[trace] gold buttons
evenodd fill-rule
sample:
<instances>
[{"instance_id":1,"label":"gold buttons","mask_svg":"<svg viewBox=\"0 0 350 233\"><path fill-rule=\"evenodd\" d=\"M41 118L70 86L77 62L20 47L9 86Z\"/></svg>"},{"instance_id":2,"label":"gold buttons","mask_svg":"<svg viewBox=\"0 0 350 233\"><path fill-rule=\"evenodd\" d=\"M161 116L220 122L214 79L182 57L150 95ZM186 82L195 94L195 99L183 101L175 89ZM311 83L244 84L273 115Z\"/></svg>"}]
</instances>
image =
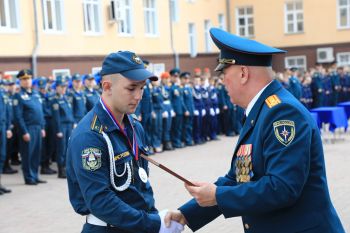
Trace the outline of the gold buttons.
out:
<instances>
[{"instance_id":1,"label":"gold buttons","mask_svg":"<svg viewBox=\"0 0 350 233\"><path fill-rule=\"evenodd\" d=\"M245 224L244 225L245 229L249 230L247 229L249 229L249 225L247 223Z\"/></svg>"}]
</instances>

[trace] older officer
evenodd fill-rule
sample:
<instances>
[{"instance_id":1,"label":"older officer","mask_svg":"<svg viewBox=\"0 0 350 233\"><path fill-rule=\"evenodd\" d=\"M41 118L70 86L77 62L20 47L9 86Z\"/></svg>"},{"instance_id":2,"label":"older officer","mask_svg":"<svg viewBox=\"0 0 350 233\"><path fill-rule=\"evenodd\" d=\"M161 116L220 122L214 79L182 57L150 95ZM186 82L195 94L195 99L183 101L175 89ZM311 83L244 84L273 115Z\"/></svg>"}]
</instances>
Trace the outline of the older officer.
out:
<instances>
[{"instance_id":1,"label":"older officer","mask_svg":"<svg viewBox=\"0 0 350 233\"><path fill-rule=\"evenodd\" d=\"M109 54L104 60L101 71L103 92L100 100L95 106L81 121L73 133L69 142L67 164L68 185L71 203L76 212L82 215L86 215L86 223L83 228L83 233L92 232L111 232L119 233L136 232L140 233L171 232L180 232L184 227L175 222L167 229L163 223L164 212L159 214L154 205L153 192L148 179L148 166L147 161L140 157L141 153L148 154L148 148L145 144L143 128L139 122L130 114L134 112L141 99L146 79L157 80L156 76L146 70L142 61L136 54L126 51Z\"/></svg>"},{"instance_id":2,"label":"older officer","mask_svg":"<svg viewBox=\"0 0 350 233\"><path fill-rule=\"evenodd\" d=\"M44 129L45 125L43 110L39 93L32 89L32 74L31 70L21 70L17 75L20 81L21 90L14 95L13 104L15 123L18 127L20 138L20 152L22 159L22 167L25 184L30 185L35 185L39 183L47 183L38 178L38 171L41 157L42 137L46 137L46 133Z\"/></svg>"},{"instance_id":3,"label":"older officer","mask_svg":"<svg viewBox=\"0 0 350 233\"><path fill-rule=\"evenodd\" d=\"M56 159L58 167L58 178L66 178L66 170L65 166L66 162L66 150L69 138L71 134L73 128L74 120L72 105L70 104L66 95L67 85L67 81L66 77L60 76L56 76L56 95L53 99L51 103L52 109L53 119L55 127L54 128L54 132L56 136L56 149L57 157Z\"/></svg>"},{"instance_id":4,"label":"older officer","mask_svg":"<svg viewBox=\"0 0 350 233\"><path fill-rule=\"evenodd\" d=\"M272 54L286 52L254 41L236 36L213 27L210 31L213 40L220 50L219 66L215 69L223 72L225 76L224 81L232 101L245 109L247 118L243 127L234 153L230 170L224 177L220 177L215 184L205 183L196 183L196 187L186 186L191 195L196 198L179 208L181 212L168 216L188 223L189 227L195 231L222 214L227 218L238 216L242 216L245 232L273 233L318 232L344 232L342 225L331 202L327 185L322 144L318 128L306 108L298 101L273 78L271 66Z\"/></svg>"}]
</instances>

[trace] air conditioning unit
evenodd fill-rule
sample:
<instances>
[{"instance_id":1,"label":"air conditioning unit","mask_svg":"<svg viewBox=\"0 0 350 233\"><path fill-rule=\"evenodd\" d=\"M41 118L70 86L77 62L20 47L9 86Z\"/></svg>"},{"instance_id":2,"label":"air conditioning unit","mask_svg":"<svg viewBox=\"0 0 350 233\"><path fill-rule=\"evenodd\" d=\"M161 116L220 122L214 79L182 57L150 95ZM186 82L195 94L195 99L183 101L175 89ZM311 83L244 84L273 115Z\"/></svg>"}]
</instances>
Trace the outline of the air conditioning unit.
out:
<instances>
[{"instance_id":1,"label":"air conditioning unit","mask_svg":"<svg viewBox=\"0 0 350 233\"><path fill-rule=\"evenodd\" d=\"M112 22L116 22L122 20L124 18L123 13L125 12L121 11L121 0L111 0L111 2L109 8L109 20Z\"/></svg>"},{"instance_id":2,"label":"air conditioning unit","mask_svg":"<svg viewBox=\"0 0 350 233\"><path fill-rule=\"evenodd\" d=\"M333 48L331 47L328 47L324 48L317 48L317 62L320 63L329 63L335 61L335 59L333 53Z\"/></svg>"}]
</instances>

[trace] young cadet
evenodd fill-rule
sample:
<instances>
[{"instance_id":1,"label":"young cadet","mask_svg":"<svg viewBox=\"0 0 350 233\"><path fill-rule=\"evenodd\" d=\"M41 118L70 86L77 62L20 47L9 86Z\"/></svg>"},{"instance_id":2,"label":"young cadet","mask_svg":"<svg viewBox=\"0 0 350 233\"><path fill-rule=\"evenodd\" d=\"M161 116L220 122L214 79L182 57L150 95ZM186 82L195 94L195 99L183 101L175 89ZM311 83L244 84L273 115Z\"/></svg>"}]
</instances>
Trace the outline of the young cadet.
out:
<instances>
[{"instance_id":1,"label":"young cadet","mask_svg":"<svg viewBox=\"0 0 350 233\"><path fill-rule=\"evenodd\" d=\"M98 92L95 88L96 82L94 76L88 74L86 75L85 75L83 79L85 87L85 91L84 91L86 99L86 110L87 112L91 110L98 101L99 97L100 96Z\"/></svg>"},{"instance_id":2,"label":"young cadet","mask_svg":"<svg viewBox=\"0 0 350 233\"><path fill-rule=\"evenodd\" d=\"M222 214L226 218L241 216L245 233L286 233L305 232L309 233L330 232L341 233L345 232L330 199L327 183L322 145L319 129L307 109L286 90L282 86L278 81L273 79L271 66L272 54L286 52L255 41L233 35L217 28L212 28L210 33L213 40L220 50L219 66L215 69L224 73L224 82L232 101L245 109L246 119L236 146L229 171L224 177L220 177L214 184L194 182L196 186L186 186L187 190L195 198L179 208L179 211L166 215L166 221L172 219L187 223L190 228L195 231L213 220Z\"/></svg>"},{"instance_id":3,"label":"young cadet","mask_svg":"<svg viewBox=\"0 0 350 233\"><path fill-rule=\"evenodd\" d=\"M80 122L70 138L68 147L67 170L69 194L71 203L77 214L86 215L86 220L82 232L87 233L128 233L133 232L137 233L180 232L184 229L180 223L172 222L168 229L164 224L163 218L166 211L159 213L155 207L152 189L148 179L149 170L147 161L142 158L141 154L148 154L149 149L145 144L144 132L141 124L132 114L141 100L144 86L147 79L156 80L156 76L146 70L142 61L136 54L128 51L121 51L107 55L103 62L101 72L102 97L94 107Z\"/></svg>"},{"instance_id":4,"label":"young cadet","mask_svg":"<svg viewBox=\"0 0 350 233\"><path fill-rule=\"evenodd\" d=\"M184 114L183 123L182 140L183 140L186 146L193 146L193 124L194 106L193 93L193 89L190 83L191 73L189 72L184 72L180 74L181 82L181 83L183 87L183 97L185 106L185 110Z\"/></svg>"},{"instance_id":5,"label":"young cadet","mask_svg":"<svg viewBox=\"0 0 350 233\"><path fill-rule=\"evenodd\" d=\"M74 127L72 128L75 128L79 121L85 116L86 112L86 98L84 93L82 90L82 80L81 76L77 73L75 73L72 77L72 88L68 94L68 99L71 105L73 110L74 122Z\"/></svg>"}]
</instances>

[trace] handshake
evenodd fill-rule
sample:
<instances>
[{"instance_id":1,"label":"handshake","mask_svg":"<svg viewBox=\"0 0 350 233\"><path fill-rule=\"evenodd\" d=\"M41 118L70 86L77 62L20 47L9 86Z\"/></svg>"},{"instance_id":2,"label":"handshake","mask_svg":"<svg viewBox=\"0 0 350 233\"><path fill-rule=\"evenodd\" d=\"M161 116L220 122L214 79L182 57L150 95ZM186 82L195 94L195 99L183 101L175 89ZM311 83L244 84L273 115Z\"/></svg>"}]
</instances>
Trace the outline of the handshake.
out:
<instances>
[{"instance_id":1,"label":"handshake","mask_svg":"<svg viewBox=\"0 0 350 233\"><path fill-rule=\"evenodd\" d=\"M184 217L181 213L180 211L173 211L163 210L159 212L159 214L161 221L161 226L159 232L160 233L179 233L183 231L184 230L184 226L186 223L186 221Z\"/></svg>"}]
</instances>

